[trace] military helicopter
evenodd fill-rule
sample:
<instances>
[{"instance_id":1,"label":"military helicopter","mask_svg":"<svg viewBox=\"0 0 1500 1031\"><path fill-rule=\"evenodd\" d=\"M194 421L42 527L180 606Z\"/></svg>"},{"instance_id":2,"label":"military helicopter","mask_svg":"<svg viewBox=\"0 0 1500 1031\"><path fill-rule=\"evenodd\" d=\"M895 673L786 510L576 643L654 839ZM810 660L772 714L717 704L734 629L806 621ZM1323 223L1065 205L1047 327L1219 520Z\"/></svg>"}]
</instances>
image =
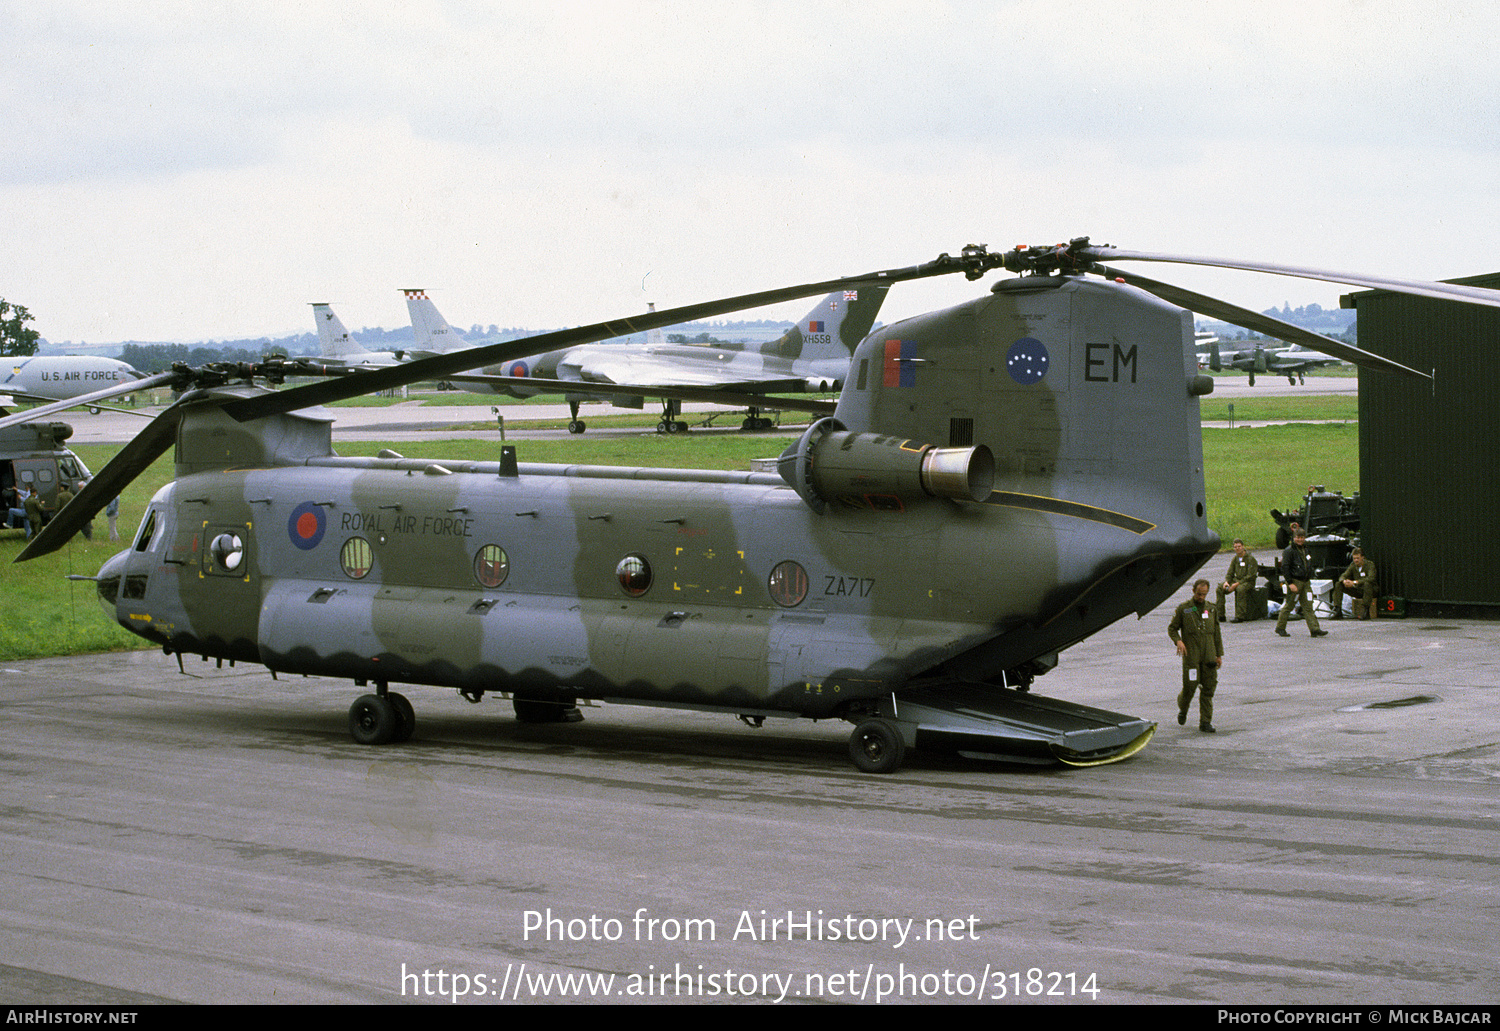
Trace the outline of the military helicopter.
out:
<instances>
[{"instance_id":1,"label":"military helicopter","mask_svg":"<svg viewBox=\"0 0 1500 1031\"><path fill-rule=\"evenodd\" d=\"M1100 248L1083 239L998 253L976 245L923 264L650 313L273 391L251 382L285 375L290 362L173 371L188 391L118 454L17 558L54 551L128 481L176 444L176 479L155 495L130 546L104 563L96 583L108 616L171 653L259 663L274 671L346 678L369 690L354 700L348 718L353 739L373 746L410 739L417 725L412 704L393 684L451 686L471 701L502 691L521 720L571 721L581 699L719 711L755 725L775 716L851 721L850 757L862 771L894 771L913 747L1021 762L1085 765L1122 760L1148 743L1156 723L1028 692L1061 651L1130 613L1144 614L1172 596L1219 547L1207 524L1198 400L1213 384L1196 370L1190 309L1286 338L1280 321L1103 265L1110 260L1182 261L1272 271L1497 305L1493 291ZM970 302L882 327L859 344L838 402L782 454L777 474L522 464L507 446L489 463L336 456L327 414L309 406L539 352L793 299L960 272L972 280L998 268L1017 273ZM1319 348L1370 368L1425 375L1351 346L1319 338Z\"/></svg>"},{"instance_id":2,"label":"military helicopter","mask_svg":"<svg viewBox=\"0 0 1500 1031\"><path fill-rule=\"evenodd\" d=\"M74 431L68 423L53 421L25 421L10 423L0 430L0 527L8 526L7 515L9 508L18 505L18 488L25 488L36 493L48 510L56 506L58 488L64 485L76 492L80 483L90 475L86 465L64 444ZM35 417L28 412L23 418L31 420Z\"/></svg>"}]
</instances>

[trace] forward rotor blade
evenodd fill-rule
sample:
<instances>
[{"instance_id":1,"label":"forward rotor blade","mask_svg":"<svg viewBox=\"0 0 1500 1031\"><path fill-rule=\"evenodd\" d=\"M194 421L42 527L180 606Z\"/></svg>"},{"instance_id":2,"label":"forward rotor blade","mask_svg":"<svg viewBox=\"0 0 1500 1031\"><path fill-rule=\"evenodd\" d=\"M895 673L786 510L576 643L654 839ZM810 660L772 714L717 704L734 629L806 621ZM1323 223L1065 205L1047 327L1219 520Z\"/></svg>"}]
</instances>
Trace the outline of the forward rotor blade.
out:
<instances>
[{"instance_id":1,"label":"forward rotor blade","mask_svg":"<svg viewBox=\"0 0 1500 1031\"><path fill-rule=\"evenodd\" d=\"M1190 264L1268 273L1324 281L1446 300L1454 300L1500 308L1500 290L1446 283L1373 276L1304 267L1226 259L1130 251L1109 247L1088 246L1079 249L1076 254L1100 261L1129 260Z\"/></svg>"},{"instance_id":2,"label":"forward rotor blade","mask_svg":"<svg viewBox=\"0 0 1500 1031\"><path fill-rule=\"evenodd\" d=\"M56 551L65 544L132 481L175 444L183 407L179 402L160 414L115 455L51 521L33 536L14 561L21 562Z\"/></svg>"},{"instance_id":3,"label":"forward rotor blade","mask_svg":"<svg viewBox=\"0 0 1500 1031\"><path fill-rule=\"evenodd\" d=\"M835 290L878 285L961 272L974 279L990 268L1000 267L1002 255L990 255L983 247L968 247L957 259L946 254L921 265L765 291L638 315L430 357L335 380L306 385L224 404L224 410L238 422L390 389L425 380L442 379L485 366L558 349L788 301L830 293Z\"/></svg>"},{"instance_id":4,"label":"forward rotor blade","mask_svg":"<svg viewBox=\"0 0 1500 1031\"><path fill-rule=\"evenodd\" d=\"M1427 379L1431 376L1359 348L1312 332L1275 318L1248 310L1208 296L1110 267L1099 265L1093 269L1103 275L1119 279L1191 311L1290 342L1300 343L1364 368L1379 369Z\"/></svg>"},{"instance_id":5,"label":"forward rotor blade","mask_svg":"<svg viewBox=\"0 0 1500 1031\"><path fill-rule=\"evenodd\" d=\"M125 384L121 384L74 398L57 401L0 418L0 429L20 423L44 418L54 413L77 407L86 407L93 403L125 394L138 392L170 383L177 379L180 373L174 371L154 375Z\"/></svg>"}]
</instances>

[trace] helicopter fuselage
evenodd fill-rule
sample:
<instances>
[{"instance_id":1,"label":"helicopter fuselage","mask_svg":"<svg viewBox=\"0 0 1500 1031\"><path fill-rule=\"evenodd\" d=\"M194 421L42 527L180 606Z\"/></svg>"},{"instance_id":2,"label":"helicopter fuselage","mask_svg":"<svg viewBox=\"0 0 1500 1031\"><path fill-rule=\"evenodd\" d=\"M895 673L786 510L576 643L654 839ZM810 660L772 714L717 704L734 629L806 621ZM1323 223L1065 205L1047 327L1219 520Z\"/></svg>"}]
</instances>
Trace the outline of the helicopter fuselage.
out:
<instances>
[{"instance_id":1,"label":"helicopter fuselage","mask_svg":"<svg viewBox=\"0 0 1500 1031\"><path fill-rule=\"evenodd\" d=\"M918 497L887 511L836 507L817 515L776 475L524 465L504 476L502 464L329 457L294 468L211 471L181 478L154 498L137 542L101 571L101 590L120 624L175 651L259 663L280 671L547 696L565 694L779 715L833 716L927 676L984 680L1060 647L1171 589L1159 580L1147 599L1119 594L1118 569L1159 565L1163 556L1149 546L1123 562L1119 547L1065 525L1078 518L995 504ZM1086 595L1097 615L1061 619L1054 635L1037 627L1039 613L1062 615ZM1133 531L1116 527L1102 536L1130 538Z\"/></svg>"}]
</instances>

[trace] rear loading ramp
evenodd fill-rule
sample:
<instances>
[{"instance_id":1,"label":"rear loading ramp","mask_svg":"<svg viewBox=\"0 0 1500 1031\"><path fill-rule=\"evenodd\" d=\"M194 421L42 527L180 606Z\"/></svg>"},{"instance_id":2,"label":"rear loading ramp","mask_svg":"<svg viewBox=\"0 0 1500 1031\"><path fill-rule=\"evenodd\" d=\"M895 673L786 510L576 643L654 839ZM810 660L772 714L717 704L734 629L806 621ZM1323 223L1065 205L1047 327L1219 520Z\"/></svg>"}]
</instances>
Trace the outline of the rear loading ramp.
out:
<instances>
[{"instance_id":1,"label":"rear loading ramp","mask_svg":"<svg viewBox=\"0 0 1500 1031\"><path fill-rule=\"evenodd\" d=\"M954 683L913 691L885 701L880 716L896 725L905 743L919 748L956 752L966 757L1035 764L1099 765L1123 760L1141 750L1154 734L1157 724L1141 718L985 684Z\"/></svg>"}]
</instances>

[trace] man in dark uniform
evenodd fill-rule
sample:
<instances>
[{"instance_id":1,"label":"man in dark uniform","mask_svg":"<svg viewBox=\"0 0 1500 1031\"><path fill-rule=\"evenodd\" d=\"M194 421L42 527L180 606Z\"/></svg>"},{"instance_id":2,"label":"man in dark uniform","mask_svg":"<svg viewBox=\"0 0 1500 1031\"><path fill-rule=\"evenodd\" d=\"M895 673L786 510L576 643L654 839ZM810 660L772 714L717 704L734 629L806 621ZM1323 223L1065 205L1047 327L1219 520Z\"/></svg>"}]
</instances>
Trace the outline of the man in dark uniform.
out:
<instances>
[{"instance_id":1,"label":"man in dark uniform","mask_svg":"<svg viewBox=\"0 0 1500 1031\"><path fill-rule=\"evenodd\" d=\"M1234 539L1234 554L1223 582L1217 587L1216 612L1219 623L1226 622L1226 595L1232 591L1235 597L1235 616L1232 622L1239 623L1248 618L1250 603L1258 573L1258 567L1254 558L1247 552L1241 539Z\"/></svg>"},{"instance_id":2,"label":"man in dark uniform","mask_svg":"<svg viewBox=\"0 0 1500 1031\"><path fill-rule=\"evenodd\" d=\"M1209 581L1200 579L1194 585L1192 599L1177 606L1167 632L1183 661L1182 688L1177 700L1179 725L1185 724L1194 693L1199 693L1200 731L1212 733L1213 697L1217 683L1217 673L1222 665L1223 645L1217 613L1208 604Z\"/></svg>"},{"instance_id":3,"label":"man in dark uniform","mask_svg":"<svg viewBox=\"0 0 1500 1031\"><path fill-rule=\"evenodd\" d=\"M1308 626L1312 637L1326 636L1328 632L1321 629L1314 611L1314 602L1310 592L1311 563L1305 549L1306 535L1300 527L1295 527L1293 543L1286 548L1282 557L1282 575L1286 585L1286 595L1279 614L1275 632L1280 636L1289 637L1286 626L1294 605L1301 601L1302 615Z\"/></svg>"},{"instance_id":4,"label":"man in dark uniform","mask_svg":"<svg viewBox=\"0 0 1500 1031\"><path fill-rule=\"evenodd\" d=\"M39 493L36 489L32 489L23 502L28 526L28 539L38 533L49 519L53 510L45 504Z\"/></svg>"},{"instance_id":5,"label":"man in dark uniform","mask_svg":"<svg viewBox=\"0 0 1500 1031\"><path fill-rule=\"evenodd\" d=\"M1354 547L1351 556L1351 563L1334 583L1331 595L1332 612L1331 619L1342 619L1342 599L1346 592L1354 597L1353 607L1355 615L1361 620L1369 618L1370 603L1373 599L1375 588L1375 564L1366 558L1360 547Z\"/></svg>"},{"instance_id":6,"label":"man in dark uniform","mask_svg":"<svg viewBox=\"0 0 1500 1031\"><path fill-rule=\"evenodd\" d=\"M57 493L57 508L59 512L74 499L75 495L73 491L66 482L60 482ZM85 539L92 541L92 526L89 522L81 527L81 532ZM80 481L80 487L88 481Z\"/></svg>"}]
</instances>

